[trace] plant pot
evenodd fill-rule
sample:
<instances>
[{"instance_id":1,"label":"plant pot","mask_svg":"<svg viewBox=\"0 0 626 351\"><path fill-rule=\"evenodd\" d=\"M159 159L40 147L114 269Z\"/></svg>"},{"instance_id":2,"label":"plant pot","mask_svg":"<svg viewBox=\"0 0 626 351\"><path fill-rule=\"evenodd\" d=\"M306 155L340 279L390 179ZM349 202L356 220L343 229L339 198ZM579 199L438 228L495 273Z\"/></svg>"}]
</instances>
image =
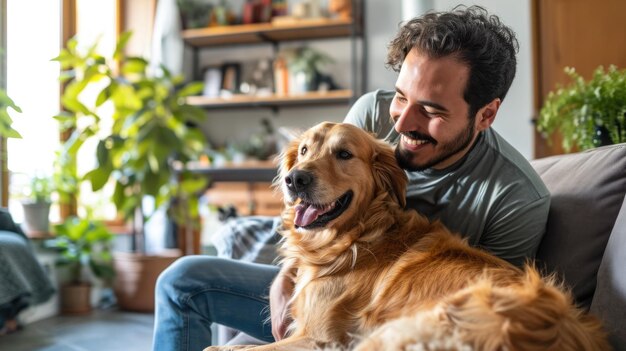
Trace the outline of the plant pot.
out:
<instances>
[{"instance_id":1,"label":"plant pot","mask_svg":"<svg viewBox=\"0 0 626 351\"><path fill-rule=\"evenodd\" d=\"M49 231L49 222L50 202L24 202L22 203L24 215L23 229L28 235L47 234Z\"/></svg>"},{"instance_id":2,"label":"plant pot","mask_svg":"<svg viewBox=\"0 0 626 351\"><path fill-rule=\"evenodd\" d=\"M141 312L154 312L154 292L157 279L160 273L178 258L182 255L179 250L172 250L156 255L150 255L134 253L120 252L114 253L114 267L116 272L116 276L114 282L114 290L117 300L118 305L121 309L125 310Z\"/></svg>"},{"instance_id":3,"label":"plant pot","mask_svg":"<svg viewBox=\"0 0 626 351\"><path fill-rule=\"evenodd\" d=\"M79 315L91 313L92 308L90 300L91 294L91 285L86 283L82 283L80 284L66 284L61 287L61 314Z\"/></svg>"}]
</instances>

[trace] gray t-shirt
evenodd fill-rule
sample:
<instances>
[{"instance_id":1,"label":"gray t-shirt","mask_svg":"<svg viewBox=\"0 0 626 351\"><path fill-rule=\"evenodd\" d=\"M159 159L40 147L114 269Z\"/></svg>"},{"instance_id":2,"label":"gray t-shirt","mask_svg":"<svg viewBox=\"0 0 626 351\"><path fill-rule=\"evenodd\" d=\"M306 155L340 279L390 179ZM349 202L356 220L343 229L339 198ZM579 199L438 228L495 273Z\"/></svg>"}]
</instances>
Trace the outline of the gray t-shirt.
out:
<instances>
[{"instance_id":1,"label":"gray t-shirt","mask_svg":"<svg viewBox=\"0 0 626 351\"><path fill-rule=\"evenodd\" d=\"M448 228L466 237L471 245L481 247L519 267L529 258L534 257L545 230L550 201L548 190L527 160L491 128L481 132L475 144L464 158L443 170L428 169L420 172L408 172L407 207L415 209L433 220L440 219ZM353 105L344 121L376 134L378 137L396 145L399 138L389 114L389 107L395 92L378 90L364 95Z\"/></svg>"}]
</instances>

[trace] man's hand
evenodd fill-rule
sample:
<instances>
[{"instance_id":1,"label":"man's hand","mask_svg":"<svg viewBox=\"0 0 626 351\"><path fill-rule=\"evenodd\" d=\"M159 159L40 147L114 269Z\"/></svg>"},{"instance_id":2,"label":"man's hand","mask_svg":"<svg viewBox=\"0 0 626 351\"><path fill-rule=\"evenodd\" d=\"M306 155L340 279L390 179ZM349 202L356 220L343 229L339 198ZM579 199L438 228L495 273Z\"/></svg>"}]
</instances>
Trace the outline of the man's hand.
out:
<instances>
[{"instance_id":1,"label":"man's hand","mask_svg":"<svg viewBox=\"0 0 626 351\"><path fill-rule=\"evenodd\" d=\"M270 290L270 309L271 317L272 333L276 341L278 341L284 338L287 331L287 328L291 322L291 319L289 315L289 301L292 295L294 287L293 281L289 274L282 269L272 284Z\"/></svg>"}]
</instances>

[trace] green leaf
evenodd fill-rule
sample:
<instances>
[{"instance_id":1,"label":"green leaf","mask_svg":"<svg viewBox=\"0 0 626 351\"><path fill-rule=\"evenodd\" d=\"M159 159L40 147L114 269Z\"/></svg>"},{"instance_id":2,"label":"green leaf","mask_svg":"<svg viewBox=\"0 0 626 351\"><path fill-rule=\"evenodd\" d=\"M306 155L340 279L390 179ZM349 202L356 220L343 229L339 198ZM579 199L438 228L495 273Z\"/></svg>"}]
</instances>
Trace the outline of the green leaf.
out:
<instances>
[{"instance_id":1,"label":"green leaf","mask_svg":"<svg viewBox=\"0 0 626 351\"><path fill-rule=\"evenodd\" d=\"M137 111L143 108L143 104L142 100L138 97L133 87L127 84L119 84L115 90L111 93L111 98L116 108L124 110Z\"/></svg>"},{"instance_id":2,"label":"green leaf","mask_svg":"<svg viewBox=\"0 0 626 351\"><path fill-rule=\"evenodd\" d=\"M81 113L87 115L92 112L79 100L79 96L88 84L85 82L78 82L74 81L66 86L64 93L61 99L62 105L69 110L76 113Z\"/></svg>"},{"instance_id":3,"label":"green leaf","mask_svg":"<svg viewBox=\"0 0 626 351\"><path fill-rule=\"evenodd\" d=\"M100 140L96 148L96 156L98 163L99 166L107 166L111 164L109 156L109 151L107 147L107 139L103 139L105 140Z\"/></svg>"},{"instance_id":4,"label":"green leaf","mask_svg":"<svg viewBox=\"0 0 626 351\"><path fill-rule=\"evenodd\" d=\"M181 182L180 186L183 192L187 194L194 194L201 191L205 189L208 183L207 179L203 177L195 177L197 178L186 179Z\"/></svg>"},{"instance_id":5,"label":"green leaf","mask_svg":"<svg viewBox=\"0 0 626 351\"><path fill-rule=\"evenodd\" d=\"M116 46L113 56L115 60L121 60L123 56L123 51L132 35L132 32L128 31L121 34Z\"/></svg>"},{"instance_id":6,"label":"green leaf","mask_svg":"<svg viewBox=\"0 0 626 351\"><path fill-rule=\"evenodd\" d=\"M2 131L0 134L1 135L6 138L13 138L20 139L22 138L21 134L14 129L12 128L10 128L6 130L2 130Z\"/></svg>"},{"instance_id":7,"label":"green leaf","mask_svg":"<svg viewBox=\"0 0 626 351\"><path fill-rule=\"evenodd\" d=\"M148 158L148 163L153 174L154 173L158 173L160 168L159 165L159 160L155 157L153 153L149 153L147 154Z\"/></svg>"},{"instance_id":8,"label":"green leaf","mask_svg":"<svg viewBox=\"0 0 626 351\"><path fill-rule=\"evenodd\" d=\"M71 225L68 226L67 231L67 235L70 240L74 241L78 241L82 239L87 231L89 227L89 221L83 219L75 218L71 218Z\"/></svg>"},{"instance_id":9,"label":"green leaf","mask_svg":"<svg viewBox=\"0 0 626 351\"><path fill-rule=\"evenodd\" d=\"M4 90L0 89L0 108L2 109L6 109L6 107L9 107L17 112L21 113L22 112L21 108L17 106L13 100L8 96Z\"/></svg>"},{"instance_id":10,"label":"green leaf","mask_svg":"<svg viewBox=\"0 0 626 351\"><path fill-rule=\"evenodd\" d=\"M109 100L110 96L111 96L111 92L113 88L111 84L101 90L97 97L96 101L95 106L99 107Z\"/></svg>"},{"instance_id":11,"label":"green leaf","mask_svg":"<svg viewBox=\"0 0 626 351\"><path fill-rule=\"evenodd\" d=\"M196 95L202 92L204 87L204 83L200 82L195 82L187 84L183 89L182 89L177 93L178 97L184 97Z\"/></svg>"},{"instance_id":12,"label":"green leaf","mask_svg":"<svg viewBox=\"0 0 626 351\"><path fill-rule=\"evenodd\" d=\"M110 263L104 264L97 263L95 260L89 260L89 264L90 268L96 277L107 280L113 278L115 275L115 271L111 264Z\"/></svg>"},{"instance_id":13,"label":"green leaf","mask_svg":"<svg viewBox=\"0 0 626 351\"><path fill-rule=\"evenodd\" d=\"M122 204L123 204L126 197L125 194L125 186L121 183L118 180L115 184L114 192L112 198L113 202L118 210L122 209Z\"/></svg>"},{"instance_id":14,"label":"green leaf","mask_svg":"<svg viewBox=\"0 0 626 351\"><path fill-rule=\"evenodd\" d=\"M112 168L110 167L103 166L92 170L85 174L83 178L91 182L93 192L98 191L102 189L106 184L112 172Z\"/></svg>"},{"instance_id":15,"label":"green leaf","mask_svg":"<svg viewBox=\"0 0 626 351\"><path fill-rule=\"evenodd\" d=\"M145 178L143 183L144 189L146 194L151 195L156 197L161 189L162 183L159 178L157 174L152 174L149 176Z\"/></svg>"},{"instance_id":16,"label":"green leaf","mask_svg":"<svg viewBox=\"0 0 626 351\"><path fill-rule=\"evenodd\" d=\"M144 59L143 58L133 57L134 58L129 58L124 64L122 67L122 73L125 74L143 74L148 66L148 62Z\"/></svg>"},{"instance_id":17,"label":"green leaf","mask_svg":"<svg viewBox=\"0 0 626 351\"><path fill-rule=\"evenodd\" d=\"M180 116L184 118L184 120L193 122L200 123L204 122L207 118L206 111L202 109L195 106L189 105L183 105L178 108L177 113Z\"/></svg>"}]
</instances>

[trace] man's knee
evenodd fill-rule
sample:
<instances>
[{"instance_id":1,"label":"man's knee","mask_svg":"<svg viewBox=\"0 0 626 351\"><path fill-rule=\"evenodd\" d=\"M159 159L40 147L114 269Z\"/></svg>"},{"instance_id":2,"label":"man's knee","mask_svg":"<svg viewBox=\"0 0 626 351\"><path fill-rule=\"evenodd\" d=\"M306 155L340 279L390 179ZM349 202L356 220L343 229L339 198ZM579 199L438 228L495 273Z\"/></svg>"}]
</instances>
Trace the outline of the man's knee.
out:
<instances>
[{"instance_id":1,"label":"man's knee","mask_svg":"<svg viewBox=\"0 0 626 351\"><path fill-rule=\"evenodd\" d=\"M207 279L211 276L210 272L211 268L215 266L211 261L218 260L214 257L208 256L183 256L174 262L159 275L156 285L157 294L171 294L180 295L181 293L188 292L193 289L194 284L207 284ZM202 277L198 276L201 271Z\"/></svg>"}]
</instances>

